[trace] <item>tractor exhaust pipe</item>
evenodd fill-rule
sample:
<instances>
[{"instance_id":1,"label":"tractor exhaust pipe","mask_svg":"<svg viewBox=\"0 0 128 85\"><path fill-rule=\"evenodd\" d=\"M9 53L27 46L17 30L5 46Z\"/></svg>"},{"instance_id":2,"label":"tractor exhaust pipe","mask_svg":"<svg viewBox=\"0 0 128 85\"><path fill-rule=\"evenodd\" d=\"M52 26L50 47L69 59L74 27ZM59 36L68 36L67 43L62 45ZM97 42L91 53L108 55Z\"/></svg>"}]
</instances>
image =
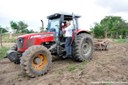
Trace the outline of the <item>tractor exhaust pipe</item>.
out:
<instances>
[{"instance_id":1,"label":"tractor exhaust pipe","mask_svg":"<svg viewBox=\"0 0 128 85\"><path fill-rule=\"evenodd\" d=\"M41 24L42 24L41 28L41 32L44 31L44 24L43 20L41 20Z\"/></svg>"}]
</instances>

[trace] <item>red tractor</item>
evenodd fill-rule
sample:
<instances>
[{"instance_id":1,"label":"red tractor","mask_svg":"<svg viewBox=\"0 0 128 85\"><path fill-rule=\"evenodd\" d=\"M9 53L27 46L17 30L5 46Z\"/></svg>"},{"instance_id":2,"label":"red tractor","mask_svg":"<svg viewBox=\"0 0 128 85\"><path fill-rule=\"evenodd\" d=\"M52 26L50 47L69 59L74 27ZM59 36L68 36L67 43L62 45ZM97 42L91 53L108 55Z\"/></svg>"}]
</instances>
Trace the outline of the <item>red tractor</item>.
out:
<instances>
[{"instance_id":1,"label":"red tractor","mask_svg":"<svg viewBox=\"0 0 128 85\"><path fill-rule=\"evenodd\" d=\"M24 74L28 75L30 77L34 77L42 75L46 73L49 69L52 63L52 55L54 55L58 57L61 57L65 55L65 37L63 36L62 29L62 25L65 21L69 21L72 22L73 25L75 30L73 30L72 41L72 52L73 56L72 59L80 62L92 58L93 49L94 49L92 38L88 32L83 30L78 29L78 18L80 18L80 16L72 14L59 13L55 13L47 17L48 19L48 27L46 28L46 32L39 33L35 33L23 35L18 37L16 43L8 52L7 56L9 60L17 64L21 63L20 64L21 68Z\"/></svg>"}]
</instances>

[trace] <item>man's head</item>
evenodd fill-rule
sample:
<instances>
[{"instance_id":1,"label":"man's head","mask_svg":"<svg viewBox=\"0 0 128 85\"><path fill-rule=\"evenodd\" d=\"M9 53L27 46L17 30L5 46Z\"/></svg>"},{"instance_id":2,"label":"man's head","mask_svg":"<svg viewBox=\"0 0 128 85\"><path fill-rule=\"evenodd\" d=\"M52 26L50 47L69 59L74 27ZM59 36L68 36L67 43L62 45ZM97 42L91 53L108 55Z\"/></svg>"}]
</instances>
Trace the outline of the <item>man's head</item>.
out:
<instances>
[{"instance_id":1,"label":"man's head","mask_svg":"<svg viewBox=\"0 0 128 85\"><path fill-rule=\"evenodd\" d=\"M70 21L66 21L66 25L68 26L72 24L71 23Z\"/></svg>"}]
</instances>

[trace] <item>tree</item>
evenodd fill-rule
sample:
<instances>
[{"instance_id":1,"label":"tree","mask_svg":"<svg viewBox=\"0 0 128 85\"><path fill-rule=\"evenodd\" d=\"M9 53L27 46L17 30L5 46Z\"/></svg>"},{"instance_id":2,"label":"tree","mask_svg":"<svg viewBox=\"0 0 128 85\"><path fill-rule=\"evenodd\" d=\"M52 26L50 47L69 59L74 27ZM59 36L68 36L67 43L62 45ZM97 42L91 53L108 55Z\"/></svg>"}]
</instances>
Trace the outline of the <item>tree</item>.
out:
<instances>
[{"instance_id":1,"label":"tree","mask_svg":"<svg viewBox=\"0 0 128 85\"><path fill-rule=\"evenodd\" d=\"M94 34L96 38L103 38L104 36L104 31L100 25L99 23L95 23L95 25L93 29Z\"/></svg>"},{"instance_id":2,"label":"tree","mask_svg":"<svg viewBox=\"0 0 128 85\"><path fill-rule=\"evenodd\" d=\"M0 33L3 33L8 32L7 29L0 26Z\"/></svg>"},{"instance_id":3,"label":"tree","mask_svg":"<svg viewBox=\"0 0 128 85\"><path fill-rule=\"evenodd\" d=\"M11 21L10 24L11 28L17 33L27 33L28 31L27 26L28 28L28 25L22 21L17 22Z\"/></svg>"},{"instance_id":4,"label":"tree","mask_svg":"<svg viewBox=\"0 0 128 85\"><path fill-rule=\"evenodd\" d=\"M27 27L29 26L22 21L19 21L18 24L20 34L21 33L25 33L26 32L27 34L28 30Z\"/></svg>"},{"instance_id":5,"label":"tree","mask_svg":"<svg viewBox=\"0 0 128 85\"><path fill-rule=\"evenodd\" d=\"M14 30L17 34L19 31L19 27L17 23L13 21L12 22L11 20L10 25L13 31Z\"/></svg>"},{"instance_id":6,"label":"tree","mask_svg":"<svg viewBox=\"0 0 128 85\"><path fill-rule=\"evenodd\" d=\"M127 34L125 33L128 29L128 22L127 24L125 20L124 20L119 16L107 16L101 20L100 23L95 24L94 28L91 30L94 31L95 36L98 37L105 37L106 35L106 38L108 34L111 35L109 34L114 34L114 36L119 33L123 34Z\"/></svg>"},{"instance_id":7,"label":"tree","mask_svg":"<svg viewBox=\"0 0 128 85\"><path fill-rule=\"evenodd\" d=\"M35 33L32 29L30 30L26 29L25 32L26 33Z\"/></svg>"},{"instance_id":8,"label":"tree","mask_svg":"<svg viewBox=\"0 0 128 85\"><path fill-rule=\"evenodd\" d=\"M0 26L0 45L2 48L2 33L8 32L6 29Z\"/></svg>"},{"instance_id":9,"label":"tree","mask_svg":"<svg viewBox=\"0 0 128 85\"><path fill-rule=\"evenodd\" d=\"M28 31L30 32L28 33L34 33L35 31L34 32L32 29Z\"/></svg>"}]
</instances>

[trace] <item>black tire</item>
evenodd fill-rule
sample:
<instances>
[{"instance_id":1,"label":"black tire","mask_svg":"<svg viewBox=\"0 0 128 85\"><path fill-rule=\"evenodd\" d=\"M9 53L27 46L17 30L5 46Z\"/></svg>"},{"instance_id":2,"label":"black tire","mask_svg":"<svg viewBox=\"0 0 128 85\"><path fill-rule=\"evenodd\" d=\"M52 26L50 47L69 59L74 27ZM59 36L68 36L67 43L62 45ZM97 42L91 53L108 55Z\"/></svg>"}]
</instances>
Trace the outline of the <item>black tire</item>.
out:
<instances>
[{"instance_id":1,"label":"black tire","mask_svg":"<svg viewBox=\"0 0 128 85\"><path fill-rule=\"evenodd\" d=\"M36 77L42 75L44 75L49 69L52 63L52 56L50 52L46 47L40 45L36 45L34 46L29 47L25 52L24 52L22 57L21 58L20 63L22 71L22 73L30 77ZM42 59L38 57L42 56L44 57Z\"/></svg>"},{"instance_id":2,"label":"black tire","mask_svg":"<svg viewBox=\"0 0 128 85\"><path fill-rule=\"evenodd\" d=\"M16 64L20 64L20 58L17 53L17 44L14 44L9 50L7 53L7 57L10 61L15 63Z\"/></svg>"},{"instance_id":3,"label":"black tire","mask_svg":"<svg viewBox=\"0 0 128 85\"><path fill-rule=\"evenodd\" d=\"M92 59L92 56L94 49L93 41L91 35L84 33L80 33L82 34L77 35L73 43L73 52L72 50L73 54L73 59L77 61L81 61L79 62Z\"/></svg>"}]
</instances>

